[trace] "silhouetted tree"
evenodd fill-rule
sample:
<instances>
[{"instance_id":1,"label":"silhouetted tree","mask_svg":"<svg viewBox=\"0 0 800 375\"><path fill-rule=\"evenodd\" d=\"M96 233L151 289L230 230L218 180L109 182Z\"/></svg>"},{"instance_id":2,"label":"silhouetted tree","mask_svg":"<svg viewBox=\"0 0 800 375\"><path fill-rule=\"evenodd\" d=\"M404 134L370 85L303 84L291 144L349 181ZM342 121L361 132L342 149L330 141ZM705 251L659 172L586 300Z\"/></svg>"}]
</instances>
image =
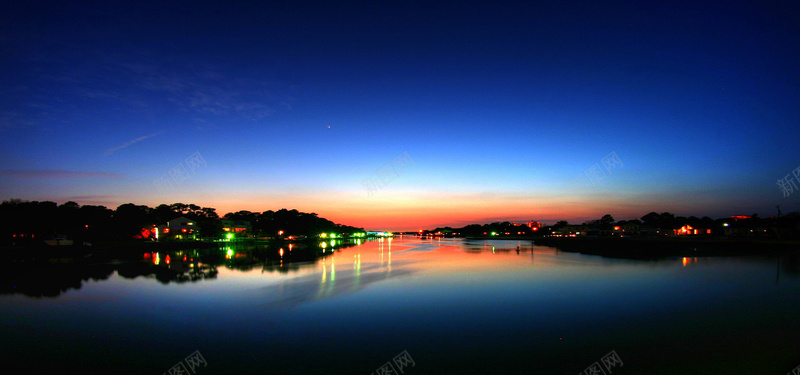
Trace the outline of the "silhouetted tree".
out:
<instances>
[{"instance_id":1,"label":"silhouetted tree","mask_svg":"<svg viewBox=\"0 0 800 375\"><path fill-rule=\"evenodd\" d=\"M175 211L171 205L161 204L152 210L152 220L158 225L166 224L168 221L181 216L181 213Z\"/></svg>"},{"instance_id":2,"label":"silhouetted tree","mask_svg":"<svg viewBox=\"0 0 800 375\"><path fill-rule=\"evenodd\" d=\"M142 233L142 230L151 228L154 223L152 219L151 210L149 207L142 205L137 205L130 203L119 205L115 211L114 216L114 223L115 233L122 238L128 239L133 237Z\"/></svg>"},{"instance_id":3,"label":"silhouetted tree","mask_svg":"<svg viewBox=\"0 0 800 375\"><path fill-rule=\"evenodd\" d=\"M661 217L658 213L654 212L651 212L646 215L642 217L641 218L642 221L644 225L656 227L658 226L660 221Z\"/></svg>"},{"instance_id":4,"label":"silhouetted tree","mask_svg":"<svg viewBox=\"0 0 800 375\"><path fill-rule=\"evenodd\" d=\"M605 214L599 221L599 226L604 229L609 229L614 226L615 221L612 215L608 214Z\"/></svg>"}]
</instances>

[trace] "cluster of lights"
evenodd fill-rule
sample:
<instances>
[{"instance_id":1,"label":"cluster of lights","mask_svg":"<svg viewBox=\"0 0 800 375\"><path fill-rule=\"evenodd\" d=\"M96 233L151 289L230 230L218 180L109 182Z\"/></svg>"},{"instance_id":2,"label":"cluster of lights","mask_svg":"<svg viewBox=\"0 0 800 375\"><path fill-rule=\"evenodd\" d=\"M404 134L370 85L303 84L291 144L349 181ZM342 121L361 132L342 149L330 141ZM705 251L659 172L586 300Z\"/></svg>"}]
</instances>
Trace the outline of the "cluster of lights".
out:
<instances>
[{"instance_id":1,"label":"cluster of lights","mask_svg":"<svg viewBox=\"0 0 800 375\"><path fill-rule=\"evenodd\" d=\"M332 239L350 237L356 237L360 238L367 237L367 233L361 232L354 232L356 233L349 234L323 233L319 233L319 238L330 238ZM377 235L385 237L388 236L392 236L392 232L377 232Z\"/></svg>"},{"instance_id":2,"label":"cluster of lights","mask_svg":"<svg viewBox=\"0 0 800 375\"><path fill-rule=\"evenodd\" d=\"M159 265L161 261L160 252L153 252L151 253L144 253L143 256L144 259L151 260L154 265ZM192 258L188 258L186 254L183 254L180 251L174 254L179 257L182 255L182 259L180 258L183 262L187 262L187 260L192 262L195 260ZM164 263L168 265L170 264L172 260L171 255L167 254L164 259ZM191 263L189 267L193 266Z\"/></svg>"}]
</instances>

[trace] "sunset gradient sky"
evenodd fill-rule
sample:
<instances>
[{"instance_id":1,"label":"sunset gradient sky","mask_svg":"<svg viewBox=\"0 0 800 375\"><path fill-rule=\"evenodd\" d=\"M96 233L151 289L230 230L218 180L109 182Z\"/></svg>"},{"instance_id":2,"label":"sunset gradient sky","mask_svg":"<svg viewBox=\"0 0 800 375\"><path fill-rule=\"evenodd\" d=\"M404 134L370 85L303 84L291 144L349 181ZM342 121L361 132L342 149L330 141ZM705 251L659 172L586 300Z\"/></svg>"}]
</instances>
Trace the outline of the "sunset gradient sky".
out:
<instances>
[{"instance_id":1,"label":"sunset gradient sky","mask_svg":"<svg viewBox=\"0 0 800 375\"><path fill-rule=\"evenodd\" d=\"M3 199L70 201L114 207L127 202L149 205L180 202L215 207L219 213L294 208L346 224L375 229L407 230L503 220L582 221L610 213L617 219L636 219L651 211L714 217L756 213L766 216L800 210L800 190L785 197L775 183L800 165L800 3L792 1L758 2L474 1L402 1L281 1L244 3L172 1L88 2L8 1L0 12L0 187ZM413 160L387 184L369 192L363 183L404 152ZM601 180L586 174L610 153L619 160ZM200 154L205 164L188 166L187 157ZM182 166L192 173L174 178L170 172Z\"/></svg>"}]
</instances>

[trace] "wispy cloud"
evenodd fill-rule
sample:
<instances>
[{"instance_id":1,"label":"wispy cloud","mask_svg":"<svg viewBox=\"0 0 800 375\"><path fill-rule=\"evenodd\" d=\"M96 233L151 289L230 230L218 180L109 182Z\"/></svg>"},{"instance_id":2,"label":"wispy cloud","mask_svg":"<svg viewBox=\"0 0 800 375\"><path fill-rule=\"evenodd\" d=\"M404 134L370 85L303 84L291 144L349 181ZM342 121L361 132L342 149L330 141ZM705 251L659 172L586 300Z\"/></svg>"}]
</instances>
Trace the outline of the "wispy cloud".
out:
<instances>
[{"instance_id":1,"label":"wispy cloud","mask_svg":"<svg viewBox=\"0 0 800 375\"><path fill-rule=\"evenodd\" d=\"M125 143L119 146L112 148L107 149L104 153L105 156L107 156L118 150L122 149L141 141L155 136L161 134L161 132L157 132L159 133L155 133L148 135L142 136Z\"/></svg>"},{"instance_id":2,"label":"wispy cloud","mask_svg":"<svg viewBox=\"0 0 800 375\"><path fill-rule=\"evenodd\" d=\"M122 178L122 175L114 173L94 172L64 171L66 170L0 170L0 176L25 179L44 178Z\"/></svg>"},{"instance_id":3,"label":"wispy cloud","mask_svg":"<svg viewBox=\"0 0 800 375\"><path fill-rule=\"evenodd\" d=\"M30 117L18 112L8 111L0 111L0 130L6 129L17 128L24 128L35 125L37 122Z\"/></svg>"},{"instance_id":4,"label":"wispy cloud","mask_svg":"<svg viewBox=\"0 0 800 375\"><path fill-rule=\"evenodd\" d=\"M134 61L117 56L102 56L84 63L70 65L59 72L43 75L44 79L59 86L77 98L90 100L109 111L132 111L138 114L145 113L153 114L157 111L171 111L205 117L212 119L223 117L240 120L257 121L291 109L296 100L290 94L298 91L299 86L274 82L268 75L259 70L246 72L247 80L213 66L184 61L179 57L175 57L172 63L162 63L163 59L147 58ZM41 96L48 97L48 92L42 92ZM62 119L62 113L54 116Z\"/></svg>"}]
</instances>

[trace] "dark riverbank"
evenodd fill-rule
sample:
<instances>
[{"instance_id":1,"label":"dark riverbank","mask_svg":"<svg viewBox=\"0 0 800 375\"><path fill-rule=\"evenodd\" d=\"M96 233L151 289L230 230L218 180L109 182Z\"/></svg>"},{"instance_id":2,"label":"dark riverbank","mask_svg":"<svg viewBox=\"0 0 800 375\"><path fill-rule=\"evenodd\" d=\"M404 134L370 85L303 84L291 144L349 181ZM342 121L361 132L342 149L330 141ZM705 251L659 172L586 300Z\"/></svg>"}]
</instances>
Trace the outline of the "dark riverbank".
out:
<instances>
[{"instance_id":1,"label":"dark riverbank","mask_svg":"<svg viewBox=\"0 0 800 375\"><path fill-rule=\"evenodd\" d=\"M246 239L242 240L220 242L212 241L166 241L162 242L148 241L138 241L106 242L91 246L81 245L59 246L50 246L43 244L37 244L33 246L20 246L0 248L1 264L17 266L23 265L35 267L39 265L78 264L100 264L109 262L130 261L140 261L144 253L166 253L180 251L200 251L207 254L220 250L230 249L240 254L243 249L248 254L269 254L261 258L277 257L278 251L282 248L289 250L294 249L294 258L312 260L326 252L330 253L336 249L354 246L355 242L351 240L335 240L336 244L320 248L318 239L309 239L301 241L289 241L278 239L263 241ZM236 262L246 260L238 256ZM291 254L287 253L285 258L291 258Z\"/></svg>"},{"instance_id":2,"label":"dark riverbank","mask_svg":"<svg viewBox=\"0 0 800 375\"><path fill-rule=\"evenodd\" d=\"M613 237L581 238L543 237L533 239L534 245L555 247L563 251L618 258L641 259L646 259L670 257L684 257L774 254L783 252L800 250L800 241L782 241L771 239L697 239L668 237L670 238L619 238Z\"/></svg>"},{"instance_id":3,"label":"dark riverbank","mask_svg":"<svg viewBox=\"0 0 800 375\"><path fill-rule=\"evenodd\" d=\"M211 249L219 247L225 243L200 241L170 242L138 241L125 241L121 242L107 242L89 245L81 244L66 246L49 246L44 243L24 246L15 246L3 247L0 253L4 260L15 262L47 259L56 260L87 257L123 257L130 254L139 254L143 252L170 251L193 249Z\"/></svg>"}]
</instances>

